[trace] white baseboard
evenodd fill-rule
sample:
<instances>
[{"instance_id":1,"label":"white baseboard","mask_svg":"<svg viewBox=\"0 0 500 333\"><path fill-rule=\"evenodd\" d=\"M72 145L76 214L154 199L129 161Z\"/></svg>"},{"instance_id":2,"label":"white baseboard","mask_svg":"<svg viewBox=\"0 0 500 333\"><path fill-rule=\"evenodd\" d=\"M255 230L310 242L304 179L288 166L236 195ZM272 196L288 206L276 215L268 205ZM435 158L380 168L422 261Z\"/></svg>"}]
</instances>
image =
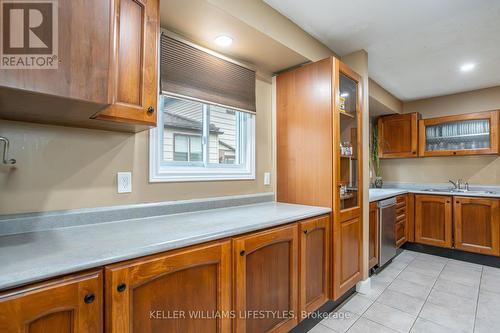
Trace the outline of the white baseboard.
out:
<instances>
[{"instance_id":1,"label":"white baseboard","mask_svg":"<svg viewBox=\"0 0 500 333\"><path fill-rule=\"evenodd\" d=\"M358 293L365 294L369 294L371 290L371 281L370 277L365 280L361 281L356 284L356 290Z\"/></svg>"}]
</instances>

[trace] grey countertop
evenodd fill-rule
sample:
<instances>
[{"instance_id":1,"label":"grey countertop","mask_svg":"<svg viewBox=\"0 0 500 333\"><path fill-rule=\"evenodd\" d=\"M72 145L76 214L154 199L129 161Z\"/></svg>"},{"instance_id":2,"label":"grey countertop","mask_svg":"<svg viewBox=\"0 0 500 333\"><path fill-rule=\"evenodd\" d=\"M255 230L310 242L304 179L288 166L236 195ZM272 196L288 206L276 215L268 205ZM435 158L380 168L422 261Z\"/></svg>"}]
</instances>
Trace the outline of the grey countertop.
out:
<instances>
[{"instance_id":1,"label":"grey countertop","mask_svg":"<svg viewBox=\"0 0 500 333\"><path fill-rule=\"evenodd\" d=\"M377 189L369 189L369 201L371 202L378 201L392 197L402 194L408 193L408 191L403 189L381 189L375 188Z\"/></svg>"},{"instance_id":2,"label":"grey countertop","mask_svg":"<svg viewBox=\"0 0 500 333\"><path fill-rule=\"evenodd\" d=\"M223 238L267 228L331 212L328 208L269 202L235 207L212 209L202 211L141 218L47 230L0 236L0 290L3 290L57 276L121 261Z\"/></svg>"},{"instance_id":3,"label":"grey countertop","mask_svg":"<svg viewBox=\"0 0 500 333\"><path fill-rule=\"evenodd\" d=\"M402 194L409 193L433 195L461 196L474 197L479 197L500 198L500 186L471 186L471 191L465 192L449 192L450 184L444 183L435 184L415 183L389 183L387 186L381 189L373 188L375 189L369 189L369 201L371 202L378 201Z\"/></svg>"}]
</instances>

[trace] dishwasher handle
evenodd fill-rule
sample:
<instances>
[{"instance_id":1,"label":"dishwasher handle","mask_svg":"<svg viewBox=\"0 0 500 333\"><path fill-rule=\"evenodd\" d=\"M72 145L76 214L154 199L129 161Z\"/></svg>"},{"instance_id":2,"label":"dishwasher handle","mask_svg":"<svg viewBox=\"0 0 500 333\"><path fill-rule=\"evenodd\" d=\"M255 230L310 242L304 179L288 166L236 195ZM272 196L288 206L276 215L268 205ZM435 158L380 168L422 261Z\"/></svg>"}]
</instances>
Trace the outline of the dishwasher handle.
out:
<instances>
[{"instance_id":1,"label":"dishwasher handle","mask_svg":"<svg viewBox=\"0 0 500 333\"><path fill-rule=\"evenodd\" d=\"M393 197L391 198L379 201L378 202L378 207L381 208L385 208L396 205L396 197Z\"/></svg>"}]
</instances>

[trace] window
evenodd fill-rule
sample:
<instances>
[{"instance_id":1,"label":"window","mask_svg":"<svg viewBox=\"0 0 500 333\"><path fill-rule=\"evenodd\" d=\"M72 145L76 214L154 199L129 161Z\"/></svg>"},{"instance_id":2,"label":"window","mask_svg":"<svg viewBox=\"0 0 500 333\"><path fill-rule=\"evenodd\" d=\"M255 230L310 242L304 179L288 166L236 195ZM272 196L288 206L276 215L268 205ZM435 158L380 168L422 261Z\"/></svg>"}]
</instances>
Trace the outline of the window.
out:
<instances>
[{"instance_id":1,"label":"window","mask_svg":"<svg viewBox=\"0 0 500 333\"><path fill-rule=\"evenodd\" d=\"M219 106L167 95L161 95L159 102L159 109L158 128L151 130L150 138L151 142L150 163L150 178L151 182L174 181L192 181L238 179L255 179L255 132L254 115L225 107Z\"/></svg>"}]
</instances>

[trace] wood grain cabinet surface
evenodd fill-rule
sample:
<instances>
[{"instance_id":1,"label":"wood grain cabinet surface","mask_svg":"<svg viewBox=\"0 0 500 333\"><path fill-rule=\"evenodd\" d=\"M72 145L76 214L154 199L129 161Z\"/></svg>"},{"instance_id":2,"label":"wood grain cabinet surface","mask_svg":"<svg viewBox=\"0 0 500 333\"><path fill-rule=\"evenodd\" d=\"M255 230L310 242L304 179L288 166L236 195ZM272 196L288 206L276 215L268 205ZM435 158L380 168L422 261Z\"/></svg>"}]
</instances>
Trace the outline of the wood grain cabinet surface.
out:
<instances>
[{"instance_id":1,"label":"wood grain cabinet surface","mask_svg":"<svg viewBox=\"0 0 500 333\"><path fill-rule=\"evenodd\" d=\"M330 298L337 299L359 282L362 276L362 242L363 228L362 217L363 205L362 180L361 173L356 170L362 170L363 143L362 133L363 81L359 75L337 59L331 57L279 74L276 79L277 129L277 198L279 202L284 202L328 207L332 208L331 237L331 275ZM318 87L324 87L321 94L318 94ZM345 145L344 150L339 149L341 144Z\"/></svg>"},{"instance_id":2,"label":"wood grain cabinet surface","mask_svg":"<svg viewBox=\"0 0 500 333\"><path fill-rule=\"evenodd\" d=\"M377 265L379 261L379 218L378 213L379 213L378 209L377 202L371 202L369 210L369 258L368 256L369 264L370 269Z\"/></svg>"},{"instance_id":3,"label":"wood grain cabinet surface","mask_svg":"<svg viewBox=\"0 0 500 333\"><path fill-rule=\"evenodd\" d=\"M500 255L500 219L499 200L495 199L471 197L454 197L454 226L455 248L466 251L492 255Z\"/></svg>"},{"instance_id":4,"label":"wood grain cabinet surface","mask_svg":"<svg viewBox=\"0 0 500 333\"><path fill-rule=\"evenodd\" d=\"M300 320L307 316L307 314L316 310L326 302L329 296L330 270L330 255L331 251L330 242L330 220L329 216L321 216L323 217L314 218L299 222L299 302Z\"/></svg>"},{"instance_id":5,"label":"wood grain cabinet surface","mask_svg":"<svg viewBox=\"0 0 500 333\"><path fill-rule=\"evenodd\" d=\"M401 247L407 240L407 194L401 195L396 198L397 202L396 207L396 216L395 231L396 247Z\"/></svg>"},{"instance_id":6,"label":"wood grain cabinet surface","mask_svg":"<svg viewBox=\"0 0 500 333\"><path fill-rule=\"evenodd\" d=\"M417 113L410 113L406 114L383 116L378 119L378 144L379 158L413 158L418 157L418 120L421 116Z\"/></svg>"},{"instance_id":7,"label":"wood grain cabinet surface","mask_svg":"<svg viewBox=\"0 0 500 333\"><path fill-rule=\"evenodd\" d=\"M226 241L202 245L151 256L109 266L105 268L106 288L106 333L125 333L130 332L153 333L200 332L227 333L231 332L231 319L227 316L216 316L217 312L228 313L231 309L231 241Z\"/></svg>"},{"instance_id":8,"label":"wood grain cabinet surface","mask_svg":"<svg viewBox=\"0 0 500 333\"><path fill-rule=\"evenodd\" d=\"M102 276L101 271L92 271L90 272L82 273L5 292L0 293L0 332L6 333L101 333L103 329L103 305Z\"/></svg>"},{"instance_id":9,"label":"wood grain cabinet surface","mask_svg":"<svg viewBox=\"0 0 500 333\"><path fill-rule=\"evenodd\" d=\"M425 119L419 121L419 156L425 157L436 156L453 156L476 155L484 155L499 154L500 135L499 134L499 111L487 111L482 112ZM427 127L432 127L432 136L428 135Z\"/></svg>"},{"instance_id":10,"label":"wood grain cabinet surface","mask_svg":"<svg viewBox=\"0 0 500 333\"><path fill-rule=\"evenodd\" d=\"M142 131L156 125L156 113L158 94L158 76L157 72L159 20L159 0L90 0L85 2L65 0L58 3L59 32L58 45L59 61L57 69L32 69L0 70L0 119L14 120L130 132Z\"/></svg>"},{"instance_id":11,"label":"wood grain cabinet surface","mask_svg":"<svg viewBox=\"0 0 500 333\"><path fill-rule=\"evenodd\" d=\"M244 236L233 239L234 283L233 297L234 301L234 306L237 316L234 322L234 332L241 333L262 333L271 332L276 333L289 332L298 322L298 234L297 224L282 227ZM254 315L259 311L268 311L261 316Z\"/></svg>"},{"instance_id":12,"label":"wood grain cabinet surface","mask_svg":"<svg viewBox=\"0 0 500 333\"><path fill-rule=\"evenodd\" d=\"M449 248L452 248L452 197L448 196L430 195L415 195L415 242L430 245Z\"/></svg>"}]
</instances>

